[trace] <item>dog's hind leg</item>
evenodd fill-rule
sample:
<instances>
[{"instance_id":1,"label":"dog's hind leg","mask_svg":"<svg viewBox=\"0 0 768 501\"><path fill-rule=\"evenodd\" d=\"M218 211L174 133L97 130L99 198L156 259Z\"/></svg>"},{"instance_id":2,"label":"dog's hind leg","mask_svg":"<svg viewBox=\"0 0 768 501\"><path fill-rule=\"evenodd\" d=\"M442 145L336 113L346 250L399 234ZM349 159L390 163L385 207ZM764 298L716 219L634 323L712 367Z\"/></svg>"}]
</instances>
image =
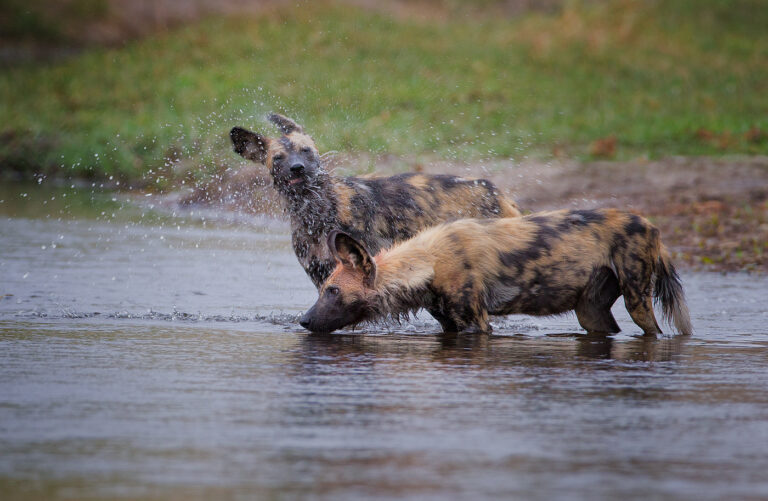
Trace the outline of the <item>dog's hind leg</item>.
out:
<instances>
[{"instance_id":1,"label":"dog's hind leg","mask_svg":"<svg viewBox=\"0 0 768 501\"><path fill-rule=\"evenodd\" d=\"M635 292L629 293L624 290L625 304L631 317L636 324L641 327L646 335L652 335L663 334L656 320L653 309L651 293L645 294L639 294Z\"/></svg>"},{"instance_id":2,"label":"dog's hind leg","mask_svg":"<svg viewBox=\"0 0 768 501\"><path fill-rule=\"evenodd\" d=\"M593 271L589 281L576 306L575 311L580 325L589 332L614 333L621 331L611 312L611 307L621 294L617 277L610 268L602 267Z\"/></svg>"},{"instance_id":3,"label":"dog's hind leg","mask_svg":"<svg viewBox=\"0 0 768 501\"><path fill-rule=\"evenodd\" d=\"M646 335L656 335L662 333L654 314L651 288L653 266L649 259L640 258L632 261L615 259L615 262L619 276L620 289L624 297L625 305L633 321L643 330Z\"/></svg>"}]
</instances>

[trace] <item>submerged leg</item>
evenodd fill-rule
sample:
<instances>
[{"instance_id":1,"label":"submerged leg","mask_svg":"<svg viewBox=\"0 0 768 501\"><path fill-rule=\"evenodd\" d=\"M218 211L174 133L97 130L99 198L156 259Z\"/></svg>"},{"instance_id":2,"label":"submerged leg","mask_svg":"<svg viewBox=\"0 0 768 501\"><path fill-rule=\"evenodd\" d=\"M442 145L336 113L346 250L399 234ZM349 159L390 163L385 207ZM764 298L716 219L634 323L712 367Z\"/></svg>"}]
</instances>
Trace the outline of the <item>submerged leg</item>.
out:
<instances>
[{"instance_id":1,"label":"submerged leg","mask_svg":"<svg viewBox=\"0 0 768 501\"><path fill-rule=\"evenodd\" d=\"M624 297L625 305L631 317L636 324L641 327L646 335L654 335L662 333L656 320L653 309L652 298L653 259L654 253L652 247L653 242L648 242L647 246L638 249L628 257L621 255L615 255L614 260L617 270L621 292Z\"/></svg>"},{"instance_id":2,"label":"submerged leg","mask_svg":"<svg viewBox=\"0 0 768 501\"><path fill-rule=\"evenodd\" d=\"M607 266L594 271L585 289L576 306L575 311L580 325L589 332L614 333L621 331L611 312L611 308L620 294L620 290L618 280L613 272Z\"/></svg>"},{"instance_id":3,"label":"submerged leg","mask_svg":"<svg viewBox=\"0 0 768 501\"><path fill-rule=\"evenodd\" d=\"M479 317L474 319L470 322L460 326L459 331L460 333L469 334L474 334L485 333L489 334L492 332L492 328L489 323L487 314L483 317Z\"/></svg>"},{"instance_id":4,"label":"submerged leg","mask_svg":"<svg viewBox=\"0 0 768 501\"><path fill-rule=\"evenodd\" d=\"M454 333L458 332L458 328L451 318L443 313L442 309L435 307L431 307L426 309L440 324L444 332Z\"/></svg>"},{"instance_id":5,"label":"submerged leg","mask_svg":"<svg viewBox=\"0 0 768 501\"><path fill-rule=\"evenodd\" d=\"M492 329L489 322L487 312L484 312L479 315L465 310L464 311L453 309L447 313L440 309L435 308L431 308L427 310L440 324L444 332L449 333L490 333Z\"/></svg>"},{"instance_id":6,"label":"submerged leg","mask_svg":"<svg viewBox=\"0 0 768 501\"><path fill-rule=\"evenodd\" d=\"M616 333L621 331L609 307L598 307L586 300L583 296L579 301L575 309L576 315L579 323L583 328L589 332L610 333Z\"/></svg>"},{"instance_id":7,"label":"submerged leg","mask_svg":"<svg viewBox=\"0 0 768 501\"><path fill-rule=\"evenodd\" d=\"M625 290L624 294L626 307L631 317L636 324L641 327L646 335L652 335L663 334L655 318L652 302L652 298L650 293L642 296L634 292L629 293Z\"/></svg>"}]
</instances>

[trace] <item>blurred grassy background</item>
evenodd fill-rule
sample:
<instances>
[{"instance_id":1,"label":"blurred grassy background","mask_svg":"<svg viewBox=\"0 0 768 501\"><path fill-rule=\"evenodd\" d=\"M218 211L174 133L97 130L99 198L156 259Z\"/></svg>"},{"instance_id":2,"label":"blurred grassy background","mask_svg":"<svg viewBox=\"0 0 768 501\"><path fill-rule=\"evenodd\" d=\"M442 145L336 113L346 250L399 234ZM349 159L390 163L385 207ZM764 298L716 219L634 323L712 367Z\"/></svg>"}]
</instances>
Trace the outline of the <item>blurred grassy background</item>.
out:
<instances>
[{"instance_id":1,"label":"blurred grassy background","mask_svg":"<svg viewBox=\"0 0 768 501\"><path fill-rule=\"evenodd\" d=\"M0 80L3 122L0 126L0 170L24 174L35 172L102 178L111 175L124 180L197 178L239 164L228 143L227 132L233 124L267 130L263 117L267 111L281 111L303 123L323 150L432 156L451 159L554 157L623 159L681 155L768 154L768 9L762 0L626 0L546 2L546 10L508 7L514 2L483 1L474 3L438 1L384 4L373 2L275 3L235 15L209 15L123 43L110 39L107 44L77 34L94 25L94 32L109 33L110 5L98 0L71 1L80 11L57 14L62 26L33 9L35 1L6 0L2 39L38 47L80 46L78 54L51 59L5 57Z\"/></svg>"}]
</instances>

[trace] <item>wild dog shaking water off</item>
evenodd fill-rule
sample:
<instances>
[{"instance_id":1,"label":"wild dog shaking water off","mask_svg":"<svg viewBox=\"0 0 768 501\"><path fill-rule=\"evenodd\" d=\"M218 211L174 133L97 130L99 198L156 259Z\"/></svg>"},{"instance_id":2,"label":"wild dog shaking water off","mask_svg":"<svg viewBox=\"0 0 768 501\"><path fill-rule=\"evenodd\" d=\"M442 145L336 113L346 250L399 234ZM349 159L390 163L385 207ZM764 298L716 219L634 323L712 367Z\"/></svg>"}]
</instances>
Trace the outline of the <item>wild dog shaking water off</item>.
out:
<instances>
[{"instance_id":1,"label":"wild dog shaking water off","mask_svg":"<svg viewBox=\"0 0 768 501\"><path fill-rule=\"evenodd\" d=\"M327 235L333 230L340 230L351 235L373 253L412 237L421 230L446 221L469 217L489 218L520 216L515 204L501 196L491 182L482 179L472 180L446 175L405 174L379 178L334 177L325 171L313 140L294 121L274 113L268 117L284 134L276 139L235 127L229 132L235 151L245 158L267 165L275 187L283 198L291 223L293 247L300 262L318 289L334 268L335 262L326 245Z\"/></svg>"},{"instance_id":2,"label":"wild dog shaking water off","mask_svg":"<svg viewBox=\"0 0 768 501\"><path fill-rule=\"evenodd\" d=\"M682 334L690 334L692 330L682 286L656 228L644 218L628 213L610 209L589 211L557 211L516 218L489 220L461 220L428 229L414 238L372 257L364 246L346 234L336 232L329 235L328 244L337 262L336 268L321 289L318 301L301 319L301 325L312 331L327 332L363 321L407 314L423 308L436 318L445 332L490 332L488 316L509 314L554 315L574 310L581 326L589 331L613 333L620 330L609 309L621 294L633 320L648 335L661 333L653 312L652 297L661 303L663 315Z\"/></svg>"}]
</instances>

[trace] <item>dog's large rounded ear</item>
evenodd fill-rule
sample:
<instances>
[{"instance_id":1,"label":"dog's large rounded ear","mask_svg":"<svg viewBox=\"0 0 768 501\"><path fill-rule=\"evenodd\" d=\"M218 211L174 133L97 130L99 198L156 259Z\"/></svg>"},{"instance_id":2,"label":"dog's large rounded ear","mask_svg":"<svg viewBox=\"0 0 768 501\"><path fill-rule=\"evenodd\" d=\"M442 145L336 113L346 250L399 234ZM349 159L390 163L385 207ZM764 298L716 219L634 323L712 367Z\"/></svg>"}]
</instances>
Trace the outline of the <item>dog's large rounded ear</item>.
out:
<instances>
[{"instance_id":1,"label":"dog's large rounded ear","mask_svg":"<svg viewBox=\"0 0 768 501\"><path fill-rule=\"evenodd\" d=\"M270 140L260 134L238 127L233 127L230 132L230 138L233 144L234 150L243 157L247 159L258 163L265 164Z\"/></svg>"},{"instance_id":2,"label":"dog's large rounded ear","mask_svg":"<svg viewBox=\"0 0 768 501\"><path fill-rule=\"evenodd\" d=\"M353 268L362 270L365 276L366 284L372 287L376 272L376 265L374 259L362 244L349 235L341 231L335 230L328 235L328 246L331 253L336 260L345 266L349 266Z\"/></svg>"},{"instance_id":3,"label":"dog's large rounded ear","mask_svg":"<svg viewBox=\"0 0 768 501\"><path fill-rule=\"evenodd\" d=\"M289 134L293 132L303 133L303 128L291 119L279 114L275 113L270 113L267 118L271 122L277 126L281 131L285 135Z\"/></svg>"}]
</instances>

